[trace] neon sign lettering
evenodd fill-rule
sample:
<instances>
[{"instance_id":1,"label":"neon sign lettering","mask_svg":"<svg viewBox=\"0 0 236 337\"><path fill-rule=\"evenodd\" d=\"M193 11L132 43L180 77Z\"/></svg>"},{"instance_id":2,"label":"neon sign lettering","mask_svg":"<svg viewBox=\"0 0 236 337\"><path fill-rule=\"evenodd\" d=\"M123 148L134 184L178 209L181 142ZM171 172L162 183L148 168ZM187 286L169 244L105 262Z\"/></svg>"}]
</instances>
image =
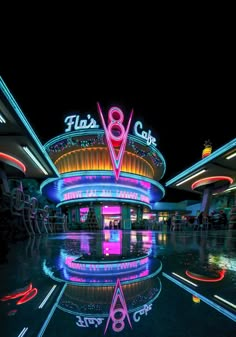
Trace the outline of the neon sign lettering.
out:
<instances>
[{"instance_id":1,"label":"neon sign lettering","mask_svg":"<svg viewBox=\"0 0 236 337\"><path fill-rule=\"evenodd\" d=\"M146 140L147 146L152 145L156 146L156 138L151 135L151 130L148 130L147 132L143 130L143 126L141 121L137 121L134 125L134 129L133 130L135 135L145 140Z\"/></svg>"},{"instance_id":2,"label":"neon sign lettering","mask_svg":"<svg viewBox=\"0 0 236 337\"><path fill-rule=\"evenodd\" d=\"M118 180L122 164L123 156L125 151L127 140L128 134L133 113L132 109L130 115L128 122L126 131L123 124L124 116L122 110L117 107L113 107L109 109L108 116L108 128L106 125L100 105L97 102L98 109L104 130L105 134L112 164L114 173L117 181ZM116 153L115 148L118 148L119 146L118 154Z\"/></svg>"},{"instance_id":3,"label":"neon sign lettering","mask_svg":"<svg viewBox=\"0 0 236 337\"><path fill-rule=\"evenodd\" d=\"M118 190L114 191L110 190L101 190L103 191L96 190L90 189L92 190L85 190L87 191L82 190L64 193L63 196L63 200L67 200L85 198L89 198L87 197L94 198L100 198L98 197L105 198L112 198L129 199L140 201L147 203L150 203L150 198L147 196L143 194L135 192L133 192L125 190Z\"/></svg>"},{"instance_id":4,"label":"neon sign lettering","mask_svg":"<svg viewBox=\"0 0 236 337\"><path fill-rule=\"evenodd\" d=\"M113 297L104 333L105 336L110 320L112 320L112 328L114 332L121 332L125 327L125 318L127 318L129 324L132 330L132 327L124 295L121 286L120 281L118 278L116 285L113 295ZM90 317L86 317L76 316L77 320L76 325L83 328L88 328L92 326L92 325L96 328L104 322L104 318ZM152 304L144 304L143 308L133 313L133 321L138 323L143 315L147 316L148 312L152 309Z\"/></svg>"},{"instance_id":5,"label":"neon sign lettering","mask_svg":"<svg viewBox=\"0 0 236 337\"><path fill-rule=\"evenodd\" d=\"M143 308L138 311L134 312L133 316L133 320L136 322L139 322L140 320L140 316L145 314L147 317L148 310L149 312L152 308L152 304L147 305L146 303Z\"/></svg>"},{"instance_id":6,"label":"neon sign lettering","mask_svg":"<svg viewBox=\"0 0 236 337\"><path fill-rule=\"evenodd\" d=\"M103 322L104 318L87 317L84 317L84 321L83 318L81 316L77 316L75 317L79 320L76 323L77 326L85 328L89 327L89 325L94 325L96 328Z\"/></svg>"},{"instance_id":7,"label":"neon sign lettering","mask_svg":"<svg viewBox=\"0 0 236 337\"><path fill-rule=\"evenodd\" d=\"M77 262L75 262L75 258L72 256L67 256L64 262L67 267L76 271L80 271L87 272L88 274L92 273L95 274L103 272L111 271L115 273L124 270L130 271L135 270L142 267L143 268L148 269L148 257L144 257L143 259L135 261L122 262L118 263L102 264L101 263L97 264L88 264Z\"/></svg>"},{"instance_id":8,"label":"neon sign lettering","mask_svg":"<svg viewBox=\"0 0 236 337\"><path fill-rule=\"evenodd\" d=\"M71 115L66 117L64 121L67 126L67 128L65 129L65 133L66 132L72 131L72 126L74 130L87 129L95 129L99 128L99 126L94 118L93 117L92 119L90 114L87 114L87 120L85 119L80 119L80 115Z\"/></svg>"}]
</instances>

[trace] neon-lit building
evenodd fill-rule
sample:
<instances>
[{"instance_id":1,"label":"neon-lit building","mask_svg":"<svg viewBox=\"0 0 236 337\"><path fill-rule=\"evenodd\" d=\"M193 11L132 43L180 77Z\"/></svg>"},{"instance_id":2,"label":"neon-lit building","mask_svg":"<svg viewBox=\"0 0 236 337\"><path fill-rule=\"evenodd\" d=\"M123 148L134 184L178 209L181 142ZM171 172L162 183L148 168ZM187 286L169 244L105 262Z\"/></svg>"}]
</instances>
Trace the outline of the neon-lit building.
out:
<instances>
[{"instance_id":1,"label":"neon-lit building","mask_svg":"<svg viewBox=\"0 0 236 337\"><path fill-rule=\"evenodd\" d=\"M133 222L142 220L144 210L150 211L155 203L164 197L164 188L158 181L164 176L166 167L164 158L157 147L156 138L151 134L151 130L146 130L142 122L133 120L133 112L125 115L119 107L111 107L106 115L98 103L98 116L93 116L89 113L85 115L75 114L65 117L65 133L48 141L45 145L47 153L61 176L47 179L41 185L41 192L58 207L67 208L70 222L82 225L87 218L89 207L93 206L98 228L100 229L109 227L116 228L130 229Z\"/></svg>"}]
</instances>

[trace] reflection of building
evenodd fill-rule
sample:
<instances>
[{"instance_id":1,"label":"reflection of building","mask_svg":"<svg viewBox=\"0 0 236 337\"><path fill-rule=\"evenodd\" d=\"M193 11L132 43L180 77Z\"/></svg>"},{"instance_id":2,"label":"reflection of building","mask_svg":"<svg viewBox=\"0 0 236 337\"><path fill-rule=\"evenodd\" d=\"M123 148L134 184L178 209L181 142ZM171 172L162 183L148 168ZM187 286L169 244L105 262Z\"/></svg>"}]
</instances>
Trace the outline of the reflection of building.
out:
<instances>
[{"instance_id":1,"label":"reflection of building","mask_svg":"<svg viewBox=\"0 0 236 337\"><path fill-rule=\"evenodd\" d=\"M118 332L132 328L146 317L152 309L153 302L158 298L162 288L161 282L158 276L162 269L162 263L157 259L153 259L151 255L153 241L147 238L147 233L138 232L126 235L123 231L114 231L108 230L103 231L101 235L96 232L96 241L90 240L86 240L86 246L82 246L83 240L83 236L76 235L66 236L71 239L74 236L73 244L66 242L64 248L60 250L59 255L51 260L47 259L43 265L44 272L55 281L64 283L63 293L57 307L64 312L73 316L76 324L79 328L86 328L90 329L99 328L105 334L109 329ZM143 242L137 250L134 245L139 241ZM147 239L147 245L144 244Z\"/></svg>"},{"instance_id":2,"label":"reflection of building","mask_svg":"<svg viewBox=\"0 0 236 337\"><path fill-rule=\"evenodd\" d=\"M120 332L127 328L131 328L145 318L152 309L153 302L157 299L161 291L161 282L158 276L154 276L150 278L139 282L133 282L129 284L119 284L115 287L107 286L103 286L97 287L92 285L85 287L79 287L68 285L58 306L59 309L65 312L75 316L75 320L78 327L85 328L96 328L100 325L105 334L108 327L116 332ZM120 321L119 316L122 317L123 324L119 326ZM93 306L88 298L92 298Z\"/></svg>"},{"instance_id":3,"label":"reflection of building","mask_svg":"<svg viewBox=\"0 0 236 337\"><path fill-rule=\"evenodd\" d=\"M100 123L89 114L82 116L74 114L65 118L66 127L65 133L51 140L45 144L46 150L60 174L58 178L46 180L41 187L42 193L59 206L68 208L71 222L83 223L90 204L93 204L99 228L108 228L112 221L112 228L131 228L131 221L142 221L144 207L151 211L153 203L160 200L164 194L164 190L159 181L165 173L165 161L156 146L156 140L151 134L151 130L145 130L140 121L133 123L133 133L128 133L132 115L132 113L126 123L124 113L117 107L110 108L108 115L108 121L107 126L99 105Z\"/></svg>"}]
</instances>

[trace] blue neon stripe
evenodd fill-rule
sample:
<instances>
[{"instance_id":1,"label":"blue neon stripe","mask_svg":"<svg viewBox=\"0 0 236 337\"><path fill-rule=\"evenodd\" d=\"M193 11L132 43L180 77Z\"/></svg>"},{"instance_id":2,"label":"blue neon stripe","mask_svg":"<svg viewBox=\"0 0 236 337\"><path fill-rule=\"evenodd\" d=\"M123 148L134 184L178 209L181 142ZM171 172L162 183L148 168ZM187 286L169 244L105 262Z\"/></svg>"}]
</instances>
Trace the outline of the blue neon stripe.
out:
<instances>
[{"instance_id":1,"label":"blue neon stripe","mask_svg":"<svg viewBox=\"0 0 236 337\"><path fill-rule=\"evenodd\" d=\"M12 95L3 80L1 76L0 77L0 88L6 97L8 101L22 122L40 149L51 168L58 177L59 173L57 169L41 143L38 138L28 121Z\"/></svg>"},{"instance_id":2,"label":"blue neon stripe","mask_svg":"<svg viewBox=\"0 0 236 337\"><path fill-rule=\"evenodd\" d=\"M67 283L65 283L55 303L48 315L48 316L43 325L38 335L36 336L39 337L43 336L44 333L54 313L64 292L66 287L67 287Z\"/></svg>"}]
</instances>

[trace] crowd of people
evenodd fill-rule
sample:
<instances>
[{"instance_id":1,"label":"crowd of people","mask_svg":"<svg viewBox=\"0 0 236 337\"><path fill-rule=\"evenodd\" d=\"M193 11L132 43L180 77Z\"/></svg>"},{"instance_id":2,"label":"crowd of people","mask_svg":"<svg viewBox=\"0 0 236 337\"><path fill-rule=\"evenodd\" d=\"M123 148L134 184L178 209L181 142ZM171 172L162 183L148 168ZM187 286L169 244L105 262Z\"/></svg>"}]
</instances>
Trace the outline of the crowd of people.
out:
<instances>
[{"instance_id":1,"label":"crowd of people","mask_svg":"<svg viewBox=\"0 0 236 337\"><path fill-rule=\"evenodd\" d=\"M197 226L200 227L206 227L209 229L223 229L227 227L228 225L228 221L227 216L224 210L219 210L221 211L213 211L209 214L204 213L206 212L201 211L197 218Z\"/></svg>"}]
</instances>

